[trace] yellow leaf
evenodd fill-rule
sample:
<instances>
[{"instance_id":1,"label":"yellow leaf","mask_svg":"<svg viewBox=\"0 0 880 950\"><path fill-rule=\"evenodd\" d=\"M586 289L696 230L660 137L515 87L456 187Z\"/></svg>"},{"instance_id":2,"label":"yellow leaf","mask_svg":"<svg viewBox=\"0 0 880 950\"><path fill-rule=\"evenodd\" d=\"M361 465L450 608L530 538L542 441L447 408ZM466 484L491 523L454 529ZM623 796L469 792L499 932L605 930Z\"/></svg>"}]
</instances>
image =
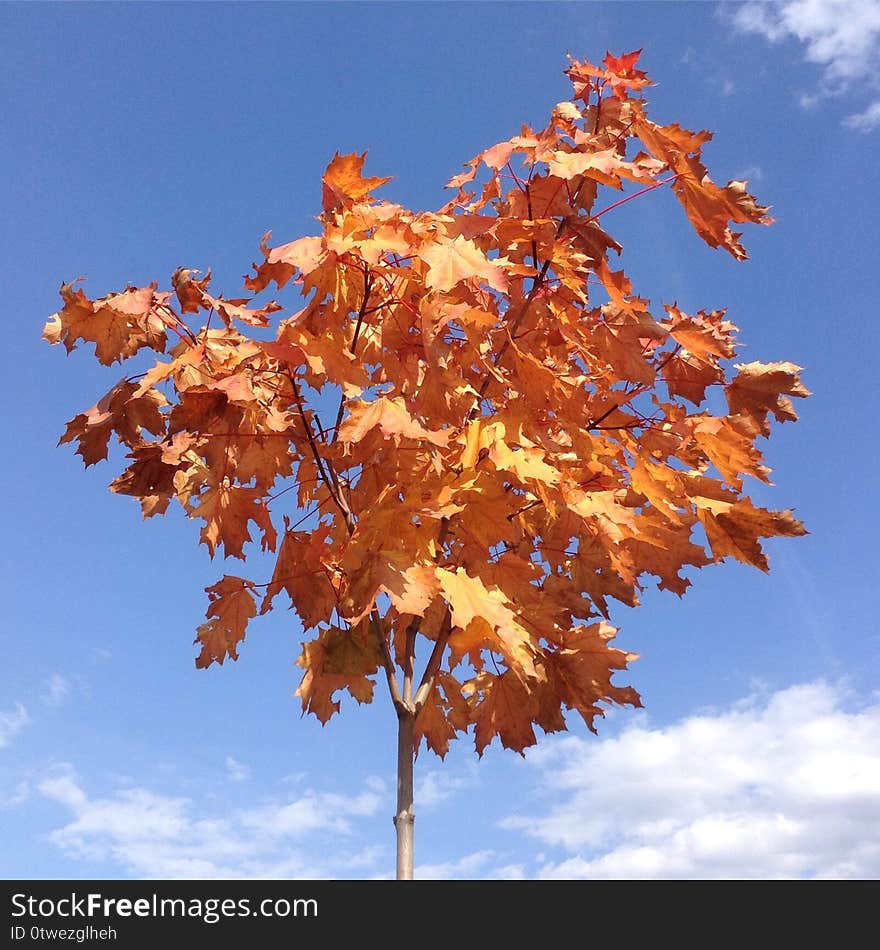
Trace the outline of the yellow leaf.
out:
<instances>
[{"instance_id":1,"label":"yellow leaf","mask_svg":"<svg viewBox=\"0 0 880 950\"><path fill-rule=\"evenodd\" d=\"M402 397L381 397L370 403L362 402L351 406L349 415L339 428L339 441L351 443L360 441L373 428L378 426L384 438L405 438L427 441L444 448L448 443L451 433L443 430L428 430L412 417Z\"/></svg>"},{"instance_id":2,"label":"yellow leaf","mask_svg":"<svg viewBox=\"0 0 880 950\"><path fill-rule=\"evenodd\" d=\"M422 246L417 253L428 266L428 272L425 281L426 286L433 290L448 292L461 281L475 278L484 281L495 290L503 291L507 289L508 279L501 266L496 262L488 259L473 241L458 235L454 240L436 239Z\"/></svg>"},{"instance_id":3,"label":"yellow leaf","mask_svg":"<svg viewBox=\"0 0 880 950\"><path fill-rule=\"evenodd\" d=\"M527 675L534 675L534 650L528 633L519 623L514 612L507 604L504 594L496 588L487 589L480 578L471 576L461 567L451 571L441 568L436 571L443 594L451 606L453 626L466 630L475 618L485 621L487 635L491 637L492 647L502 653L509 664Z\"/></svg>"}]
</instances>

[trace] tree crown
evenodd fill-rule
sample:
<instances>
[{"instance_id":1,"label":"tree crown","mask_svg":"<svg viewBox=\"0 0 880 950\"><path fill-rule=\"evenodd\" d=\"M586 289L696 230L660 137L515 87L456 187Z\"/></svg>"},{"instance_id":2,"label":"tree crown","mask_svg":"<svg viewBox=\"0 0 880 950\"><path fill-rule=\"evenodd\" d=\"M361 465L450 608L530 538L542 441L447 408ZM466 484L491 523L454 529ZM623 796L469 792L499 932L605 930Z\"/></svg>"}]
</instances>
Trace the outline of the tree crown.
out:
<instances>
[{"instance_id":1,"label":"tree crown","mask_svg":"<svg viewBox=\"0 0 880 950\"><path fill-rule=\"evenodd\" d=\"M198 667L236 657L250 621L286 596L310 635L300 654L302 705L325 723L339 708L340 691L369 703L377 674L386 676L397 709L417 714L416 736L442 757L451 739L473 726L478 753L495 737L518 752L535 742L535 725L548 732L565 729L564 710L578 711L590 729L607 704L640 705L636 690L611 682L635 655L612 646L611 601L634 606L647 576L681 596L691 582L681 572L730 557L767 570L760 538L805 533L791 512L760 509L743 493L743 476L769 479L756 439L769 434L769 419L795 420L791 398L808 395L792 363L734 363L737 328L720 309L687 315L673 303L653 312L615 263L623 248L606 229L606 213L654 188L670 186L700 238L740 259L747 257L734 226L771 221L741 181L716 186L700 157L710 134L652 122L641 91L650 83L632 53L591 64L571 61L572 99L555 105L544 129L529 129L478 154L448 183L453 197L436 212L414 212L373 195L389 179L363 176L364 155L335 155L323 177L321 233L273 247L267 233L242 297L214 296L208 274L179 267L168 289L133 287L93 300L72 283L61 286L62 306L43 331L50 343L92 342L101 364L121 363L145 348L169 357L118 383L94 407L70 420L60 442L74 442L87 467L107 457L111 436L127 447L129 464L109 487L139 500L145 517L164 514L173 500L198 522L210 553L246 560L250 542L277 556L268 583L228 574L210 588L206 622L197 631ZM299 289L304 305L289 317L279 302L254 301L270 285ZM706 395L723 389L727 413L711 413Z\"/></svg>"}]
</instances>

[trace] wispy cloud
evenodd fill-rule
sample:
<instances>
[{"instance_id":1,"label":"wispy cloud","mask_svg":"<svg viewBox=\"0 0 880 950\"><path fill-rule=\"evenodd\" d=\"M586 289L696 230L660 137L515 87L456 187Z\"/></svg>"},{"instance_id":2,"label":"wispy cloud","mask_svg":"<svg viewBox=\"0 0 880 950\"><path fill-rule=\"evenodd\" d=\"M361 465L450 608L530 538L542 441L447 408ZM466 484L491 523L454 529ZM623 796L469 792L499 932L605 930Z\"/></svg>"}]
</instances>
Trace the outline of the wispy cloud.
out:
<instances>
[{"instance_id":1,"label":"wispy cloud","mask_svg":"<svg viewBox=\"0 0 880 950\"><path fill-rule=\"evenodd\" d=\"M738 171L734 176L737 180L744 180L750 182L759 182L763 180L764 176L764 172L762 167L758 165L750 165Z\"/></svg>"},{"instance_id":2,"label":"wispy cloud","mask_svg":"<svg viewBox=\"0 0 880 950\"><path fill-rule=\"evenodd\" d=\"M19 701L10 712L0 711L0 748L6 746L15 735L26 725L30 722L30 718L25 707Z\"/></svg>"},{"instance_id":3,"label":"wispy cloud","mask_svg":"<svg viewBox=\"0 0 880 950\"><path fill-rule=\"evenodd\" d=\"M427 880L468 879L481 878L487 876L488 866L496 856L492 850L481 850L469 854L457 860L443 863L418 865L415 870L415 875L418 879Z\"/></svg>"},{"instance_id":4,"label":"wispy cloud","mask_svg":"<svg viewBox=\"0 0 880 950\"><path fill-rule=\"evenodd\" d=\"M225 763L227 771L231 780L237 782L243 782L249 780L251 776L251 771L248 766L240 762L231 756L227 756Z\"/></svg>"},{"instance_id":5,"label":"wispy cloud","mask_svg":"<svg viewBox=\"0 0 880 950\"><path fill-rule=\"evenodd\" d=\"M417 806L429 808L445 803L460 791L475 784L478 780L477 767L473 762L470 768L463 772L459 771L453 771L449 768L443 769L433 769L422 774L417 781L414 796Z\"/></svg>"},{"instance_id":6,"label":"wispy cloud","mask_svg":"<svg viewBox=\"0 0 880 950\"><path fill-rule=\"evenodd\" d=\"M271 800L255 808L209 812L190 798L165 795L140 787L122 789L106 797L92 797L72 768L66 767L38 784L39 793L73 813L70 821L51 832L49 839L70 857L108 864L138 878L315 878L348 875L349 860L342 852L347 844L363 866L374 852L358 843L354 826L375 814L384 795L375 782L365 791L354 796L307 790L294 799Z\"/></svg>"},{"instance_id":7,"label":"wispy cloud","mask_svg":"<svg viewBox=\"0 0 880 950\"><path fill-rule=\"evenodd\" d=\"M16 783L14 787L7 790L0 786L0 809L11 809L17 807L30 798L30 788L29 783L25 780L21 780Z\"/></svg>"},{"instance_id":8,"label":"wispy cloud","mask_svg":"<svg viewBox=\"0 0 880 950\"><path fill-rule=\"evenodd\" d=\"M548 743L529 757L554 803L540 815L509 817L504 823L563 853L536 868L539 877L558 878L872 878L880 875L880 704L854 712L845 711L843 691L819 682L787 689L762 701L754 698L717 713L689 717L663 729L638 724L617 737L597 742L571 738Z\"/></svg>"},{"instance_id":9,"label":"wispy cloud","mask_svg":"<svg viewBox=\"0 0 880 950\"><path fill-rule=\"evenodd\" d=\"M880 876L880 696L857 705L842 687L816 682L772 693L756 682L754 695L724 708L695 714L659 727L644 717L610 738L549 737L527 756L520 773L536 794L518 799L534 803L501 821L502 836L486 834L484 847L416 866L417 878L874 878ZM97 794L68 766L40 780L35 791L64 809L69 817L47 837L68 856L103 865L109 873L144 878L272 878L373 877L385 872L393 861L391 834L383 810L390 810L391 791L383 780L370 776L349 792L304 787L304 783L244 807L231 807L229 800L168 794L135 785ZM439 806L479 779L479 765L470 770L428 770L422 777L416 804Z\"/></svg>"},{"instance_id":10,"label":"wispy cloud","mask_svg":"<svg viewBox=\"0 0 880 950\"><path fill-rule=\"evenodd\" d=\"M772 43L795 40L803 44L805 59L822 67L820 88L813 94L802 94L799 98L802 105L809 108L825 97L840 94L860 85L877 98L863 111L850 116L843 121L848 127L867 132L880 125L880 86L877 75L877 67L880 60L880 0L784 0L775 3L751 2L735 8L731 17L734 26L742 32L759 34Z\"/></svg>"},{"instance_id":11,"label":"wispy cloud","mask_svg":"<svg viewBox=\"0 0 880 950\"><path fill-rule=\"evenodd\" d=\"M56 707L62 705L70 694L72 688L70 682L60 674L56 672L50 676L46 682L44 690L40 698L45 705L52 707Z\"/></svg>"},{"instance_id":12,"label":"wispy cloud","mask_svg":"<svg viewBox=\"0 0 880 950\"><path fill-rule=\"evenodd\" d=\"M844 124L849 128L862 132L868 132L880 126L880 98L861 112L849 116L844 120Z\"/></svg>"}]
</instances>

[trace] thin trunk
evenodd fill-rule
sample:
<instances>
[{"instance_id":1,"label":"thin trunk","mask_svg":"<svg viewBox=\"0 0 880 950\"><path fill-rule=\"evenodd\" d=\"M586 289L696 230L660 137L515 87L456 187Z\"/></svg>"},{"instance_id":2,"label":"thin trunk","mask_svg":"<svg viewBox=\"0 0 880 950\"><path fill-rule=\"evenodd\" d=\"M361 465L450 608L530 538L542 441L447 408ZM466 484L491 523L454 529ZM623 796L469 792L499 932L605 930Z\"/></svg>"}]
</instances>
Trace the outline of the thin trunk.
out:
<instances>
[{"instance_id":1,"label":"thin trunk","mask_svg":"<svg viewBox=\"0 0 880 950\"><path fill-rule=\"evenodd\" d=\"M397 841L397 880L412 880L414 863L414 825L415 817L413 803L414 727L415 719L413 712L398 710L398 739L397 810L394 819Z\"/></svg>"}]
</instances>

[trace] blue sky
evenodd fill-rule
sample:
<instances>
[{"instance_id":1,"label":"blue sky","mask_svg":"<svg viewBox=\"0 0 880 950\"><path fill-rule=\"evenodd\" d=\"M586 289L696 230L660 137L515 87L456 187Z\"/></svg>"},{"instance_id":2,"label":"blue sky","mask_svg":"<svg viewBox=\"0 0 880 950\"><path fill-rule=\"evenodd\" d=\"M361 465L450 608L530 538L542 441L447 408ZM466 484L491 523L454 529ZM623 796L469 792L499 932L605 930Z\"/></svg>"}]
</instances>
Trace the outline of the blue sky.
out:
<instances>
[{"instance_id":1,"label":"blue sky","mask_svg":"<svg viewBox=\"0 0 880 950\"><path fill-rule=\"evenodd\" d=\"M1 476L4 499L4 662L0 668L0 874L6 878L384 876L393 869L394 716L382 692L370 708L348 702L327 727L300 717L294 663L302 634L291 615L277 610L252 627L238 663L196 671L192 638L205 610L204 589L225 571L196 546L197 528L178 514L144 523L133 500L107 493L111 465L84 470L69 447L54 447L66 421L95 402L119 377L78 350L70 358L39 340L61 283L84 273L92 297L157 278L164 287L176 266L213 267L216 286L233 297L266 229L281 243L314 231L323 169L334 153L369 149L366 174L396 176L382 194L415 209L444 203L442 185L470 156L544 118L568 92L564 53L591 59L643 47L654 117L716 132L704 155L715 180L746 177L778 221L745 237L752 260L741 265L699 243L669 195L655 192L608 217L638 293L692 310L725 306L742 331L743 358L797 362L814 395L799 406L801 422L777 428L765 451L776 485L750 487L760 504L795 508L810 536L769 544L771 575L730 563L702 570L684 599L649 590L639 610L618 612L619 644L642 655L630 673L647 709L609 714L596 739L575 723L570 735L546 738L524 759L493 746L479 763L465 740L442 762L424 752L417 764L417 877L875 877L880 875L880 647L875 602L876 368L870 349L876 310L880 3L792 0L769 7L715 3L81 4L0 6L5 66L0 82L3 286L9 330L5 353L7 437Z\"/></svg>"}]
</instances>

